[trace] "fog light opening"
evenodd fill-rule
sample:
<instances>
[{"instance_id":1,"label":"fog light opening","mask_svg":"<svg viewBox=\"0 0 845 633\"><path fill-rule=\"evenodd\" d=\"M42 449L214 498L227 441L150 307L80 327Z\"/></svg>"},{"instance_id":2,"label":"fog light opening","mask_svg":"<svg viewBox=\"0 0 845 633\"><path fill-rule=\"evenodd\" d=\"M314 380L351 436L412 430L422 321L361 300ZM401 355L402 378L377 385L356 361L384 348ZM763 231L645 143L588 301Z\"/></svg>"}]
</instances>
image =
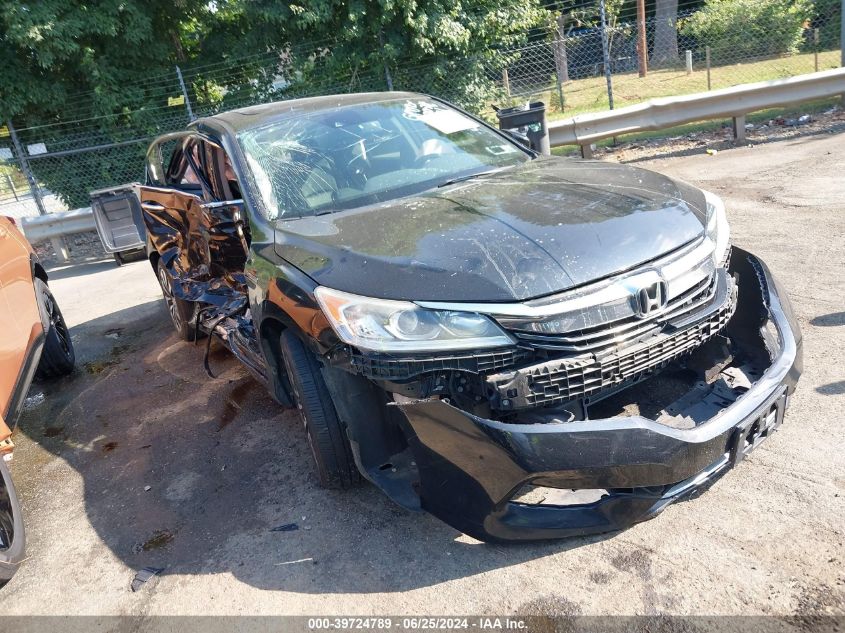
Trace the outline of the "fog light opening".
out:
<instances>
[{"instance_id":1,"label":"fog light opening","mask_svg":"<svg viewBox=\"0 0 845 633\"><path fill-rule=\"evenodd\" d=\"M512 498L512 502L525 505L544 506L573 506L588 505L596 502L608 494L607 489L566 489L554 488L524 484Z\"/></svg>"}]
</instances>

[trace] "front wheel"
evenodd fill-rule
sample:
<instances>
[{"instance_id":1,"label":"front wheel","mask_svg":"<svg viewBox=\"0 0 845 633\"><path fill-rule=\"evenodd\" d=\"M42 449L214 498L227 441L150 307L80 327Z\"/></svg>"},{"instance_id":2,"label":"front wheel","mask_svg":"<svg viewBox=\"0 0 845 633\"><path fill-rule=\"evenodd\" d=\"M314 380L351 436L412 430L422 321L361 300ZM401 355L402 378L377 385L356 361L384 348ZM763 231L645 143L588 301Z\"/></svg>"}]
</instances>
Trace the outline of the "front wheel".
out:
<instances>
[{"instance_id":1,"label":"front wheel","mask_svg":"<svg viewBox=\"0 0 845 633\"><path fill-rule=\"evenodd\" d=\"M295 403L300 413L314 460L320 484L325 488L346 489L361 482L362 478L355 464L345 427L339 418L320 370L319 361L292 331L286 330L282 333L280 344L284 365L289 378Z\"/></svg>"},{"instance_id":2,"label":"front wheel","mask_svg":"<svg viewBox=\"0 0 845 633\"><path fill-rule=\"evenodd\" d=\"M34 283L38 299L43 305L47 315L49 323L48 328L45 333L45 340L36 375L40 379L53 378L69 374L73 371L75 360L75 354L68 328L61 312L47 284L39 278L35 278Z\"/></svg>"}]
</instances>

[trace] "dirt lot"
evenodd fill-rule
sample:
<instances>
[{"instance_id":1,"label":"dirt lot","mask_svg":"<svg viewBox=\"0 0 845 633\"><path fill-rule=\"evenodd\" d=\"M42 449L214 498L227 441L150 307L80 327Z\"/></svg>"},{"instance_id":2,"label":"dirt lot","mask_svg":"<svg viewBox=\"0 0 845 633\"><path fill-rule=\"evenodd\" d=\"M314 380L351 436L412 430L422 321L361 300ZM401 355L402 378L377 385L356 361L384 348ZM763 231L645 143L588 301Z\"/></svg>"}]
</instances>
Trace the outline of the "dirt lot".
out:
<instances>
[{"instance_id":1,"label":"dirt lot","mask_svg":"<svg viewBox=\"0 0 845 633\"><path fill-rule=\"evenodd\" d=\"M292 410L280 410L225 352L212 353L213 381L202 372L202 349L174 340L152 271L143 262L116 268L110 260L51 272L52 286L70 322L80 367L68 380L33 387L31 405L18 425L13 470L25 506L29 559L0 596L5 614L369 614L517 613L522 614L674 613L845 614L845 453L841 450L845 391L845 134L822 133L749 148L639 162L718 192L726 199L736 243L762 256L790 290L805 337L805 373L782 429L736 470L727 474L700 498L672 506L656 519L619 534L521 546L489 546L477 543L428 516L406 513L369 485L352 492L324 492L316 486L303 433ZM135 594L128 589L137 569L163 566L162 575ZM271 530L295 522L298 531Z\"/></svg>"}]
</instances>

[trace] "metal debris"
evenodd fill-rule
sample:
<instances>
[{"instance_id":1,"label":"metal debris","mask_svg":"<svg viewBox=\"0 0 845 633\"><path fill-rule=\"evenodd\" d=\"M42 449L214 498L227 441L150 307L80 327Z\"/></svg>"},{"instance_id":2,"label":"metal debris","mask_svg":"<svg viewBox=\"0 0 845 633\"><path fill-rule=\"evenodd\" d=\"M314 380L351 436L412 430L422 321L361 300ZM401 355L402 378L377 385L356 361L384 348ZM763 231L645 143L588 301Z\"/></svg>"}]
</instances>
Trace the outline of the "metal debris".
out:
<instances>
[{"instance_id":1,"label":"metal debris","mask_svg":"<svg viewBox=\"0 0 845 633\"><path fill-rule=\"evenodd\" d=\"M151 579L164 571L164 568L145 567L137 573L131 583L131 591L136 592L142 587Z\"/></svg>"},{"instance_id":2,"label":"metal debris","mask_svg":"<svg viewBox=\"0 0 845 633\"><path fill-rule=\"evenodd\" d=\"M23 406L24 410L28 410L38 406L44 402L45 396L43 392L39 392L25 398Z\"/></svg>"},{"instance_id":3,"label":"metal debris","mask_svg":"<svg viewBox=\"0 0 845 633\"><path fill-rule=\"evenodd\" d=\"M294 523L289 523L287 524L281 525L270 529L271 532L286 532L298 530L299 528L298 524Z\"/></svg>"}]
</instances>

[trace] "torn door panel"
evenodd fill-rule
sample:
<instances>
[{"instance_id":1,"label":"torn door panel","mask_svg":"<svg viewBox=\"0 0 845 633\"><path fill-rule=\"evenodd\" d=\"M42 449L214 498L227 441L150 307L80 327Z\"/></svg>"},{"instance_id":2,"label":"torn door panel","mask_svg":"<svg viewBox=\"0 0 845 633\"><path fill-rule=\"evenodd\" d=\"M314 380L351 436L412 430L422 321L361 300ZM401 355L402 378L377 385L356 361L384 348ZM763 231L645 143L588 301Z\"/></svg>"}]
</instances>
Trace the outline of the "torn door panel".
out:
<instances>
[{"instance_id":1,"label":"torn door panel","mask_svg":"<svg viewBox=\"0 0 845 633\"><path fill-rule=\"evenodd\" d=\"M196 194L145 186L138 188L144 220L151 243L172 276L174 295L183 300L208 304L220 307L235 302L244 302L245 282L243 272L246 256L233 207L207 204Z\"/></svg>"}]
</instances>

